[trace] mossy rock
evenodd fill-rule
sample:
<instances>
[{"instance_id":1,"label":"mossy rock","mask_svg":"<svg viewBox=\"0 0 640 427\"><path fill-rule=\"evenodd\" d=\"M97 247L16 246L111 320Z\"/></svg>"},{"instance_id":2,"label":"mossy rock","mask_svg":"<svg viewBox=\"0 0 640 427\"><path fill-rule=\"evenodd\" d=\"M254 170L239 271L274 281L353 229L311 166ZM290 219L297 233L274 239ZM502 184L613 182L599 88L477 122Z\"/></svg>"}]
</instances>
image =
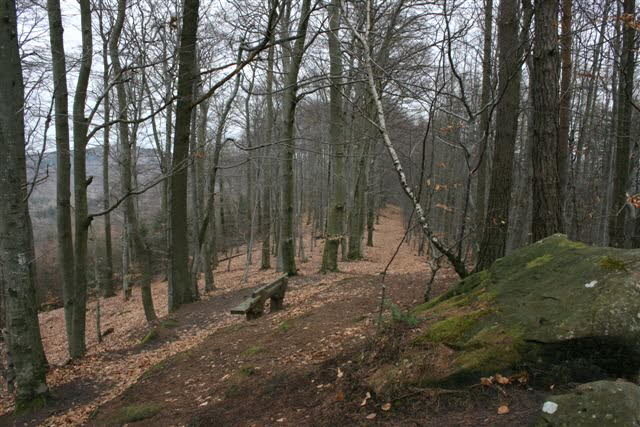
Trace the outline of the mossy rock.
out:
<instances>
[{"instance_id":1,"label":"mossy rock","mask_svg":"<svg viewBox=\"0 0 640 427\"><path fill-rule=\"evenodd\" d=\"M416 307L413 312L429 321L422 334L414 339L414 345L444 344L455 351L452 357L450 370L443 380L474 378L538 364L551 371L550 365L571 363L578 358L580 367L591 366L595 372L631 378L640 369L640 250L629 250L593 247L569 240L563 235L553 235L536 243L520 249L494 263L489 269L467 277L451 290L433 301Z\"/></svg>"},{"instance_id":2,"label":"mossy rock","mask_svg":"<svg viewBox=\"0 0 640 427\"><path fill-rule=\"evenodd\" d=\"M124 407L121 409L115 421L120 424L125 424L139 421L150 418L154 416L161 411L162 407L155 403L143 403L141 404L135 404Z\"/></svg>"},{"instance_id":3,"label":"mossy rock","mask_svg":"<svg viewBox=\"0 0 640 427\"><path fill-rule=\"evenodd\" d=\"M540 416L535 427L567 427L640 426L640 387L629 382L617 381L598 381L578 386L574 392L562 395L550 396L546 399L540 411Z\"/></svg>"}]
</instances>

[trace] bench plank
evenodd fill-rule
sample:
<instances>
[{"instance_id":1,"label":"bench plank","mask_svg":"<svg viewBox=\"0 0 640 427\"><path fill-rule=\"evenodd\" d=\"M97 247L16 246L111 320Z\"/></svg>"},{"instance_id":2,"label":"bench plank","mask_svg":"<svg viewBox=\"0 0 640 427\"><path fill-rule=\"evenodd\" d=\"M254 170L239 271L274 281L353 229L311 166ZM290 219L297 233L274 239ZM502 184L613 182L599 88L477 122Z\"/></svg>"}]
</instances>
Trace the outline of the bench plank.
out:
<instances>
[{"instance_id":1,"label":"bench plank","mask_svg":"<svg viewBox=\"0 0 640 427\"><path fill-rule=\"evenodd\" d=\"M283 309L283 302L287 287L287 276L283 275L274 281L260 287L252 292L251 296L247 298L237 306L231 309L231 314L245 314L248 320L254 319L261 316L264 311L264 305L267 298L270 298L271 304L271 312Z\"/></svg>"},{"instance_id":2,"label":"bench plank","mask_svg":"<svg viewBox=\"0 0 640 427\"><path fill-rule=\"evenodd\" d=\"M245 314L250 310L251 306L255 304L259 299L260 298L251 297L246 299L242 302L242 303L232 309L231 310L231 314Z\"/></svg>"}]
</instances>

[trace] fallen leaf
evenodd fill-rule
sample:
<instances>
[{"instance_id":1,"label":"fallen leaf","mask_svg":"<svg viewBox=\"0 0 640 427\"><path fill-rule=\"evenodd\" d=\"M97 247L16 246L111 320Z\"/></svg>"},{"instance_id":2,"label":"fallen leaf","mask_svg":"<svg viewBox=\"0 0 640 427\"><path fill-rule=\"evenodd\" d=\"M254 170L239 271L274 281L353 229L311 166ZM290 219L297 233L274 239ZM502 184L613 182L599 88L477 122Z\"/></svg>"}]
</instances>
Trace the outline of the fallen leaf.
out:
<instances>
[{"instance_id":1,"label":"fallen leaf","mask_svg":"<svg viewBox=\"0 0 640 427\"><path fill-rule=\"evenodd\" d=\"M370 392L367 392L365 397L360 405L362 407L366 405L368 401L371 397L371 396Z\"/></svg>"},{"instance_id":2,"label":"fallen leaf","mask_svg":"<svg viewBox=\"0 0 640 427\"><path fill-rule=\"evenodd\" d=\"M276 422L281 423L285 421L285 420L284 416L283 418L280 418L276 420Z\"/></svg>"},{"instance_id":3,"label":"fallen leaf","mask_svg":"<svg viewBox=\"0 0 640 427\"><path fill-rule=\"evenodd\" d=\"M498 408L497 413L500 415L508 414L510 411L509 407L505 405L503 405Z\"/></svg>"},{"instance_id":4,"label":"fallen leaf","mask_svg":"<svg viewBox=\"0 0 640 427\"><path fill-rule=\"evenodd\" d=\"M485 386L491 386L493 383L493 377L488 377L490 378L484 377L483 376L480 380L480 383Z\"/></svg>"},{"instance_id":5,"label":"fallen leaf","mask_svg":"<svg viewBox=\"0 0 640 427\"><path fill-rule=\"evenodd\" d=\"M368 415L367 414L366 419L372 420L376 418L377 414L376 413L372 413Z\"/></svg>"},{"instance_id":6,"label":"fallen leaf","mask_svg":"<svg viewBox=\"0 0 640 427\"><path fill-rule=\"evenodd\" d=\"M507 377L505 377L500 374L496 374L495 378L498 383L502 385L506 385L510 383L510 379Z\"/></svg>"},{"instance_id":7,"label":"fallen leaf","mask_svg":"<svg viewBox=\"0 0 640 427\"><path fill-rule=\"evenodd\" d=\"M344 393L342 391L338 391L336 395L336 401L344 401L345 397Z\"/></svg>"},{"instance_id":8,"label":"fallen leaf","mask_svg":"<svg viewBox=\"0 0 640 427\"><path fill-rule=\"evenodd\" d=\"M388 411L390 410L392 405L390 404L392 403L386 403L382 405L381 408L384 411Z\"/></svg>"},{"instance_id":9,"label":"fallen leaf","mask_svg":"<svg viewBox=\"0 0 640 427\"><path fill-rule=\"evenodd\" d=\"M343 371L339 368L338 367L337 374L337 378L342 378L344 374Z\"/></svg>"}]
</instances>

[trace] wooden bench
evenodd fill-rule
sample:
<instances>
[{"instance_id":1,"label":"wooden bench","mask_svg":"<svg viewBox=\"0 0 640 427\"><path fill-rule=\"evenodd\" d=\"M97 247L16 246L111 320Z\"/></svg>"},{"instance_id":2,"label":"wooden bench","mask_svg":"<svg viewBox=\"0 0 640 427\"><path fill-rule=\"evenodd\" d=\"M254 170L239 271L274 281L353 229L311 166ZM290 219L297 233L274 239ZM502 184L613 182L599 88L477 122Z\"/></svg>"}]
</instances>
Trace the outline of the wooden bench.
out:
<instances>
[{"instance_id":1,"label":"wooden bench","mask_svg":"<svg viewBox=\"0 0 640 427\"><path fill-rule=\"evenodd\" d=\"M283 275L274 281L259 288L252 292L251 296L246 299L239 305L231 309L231 314L241 314L246 315L247 320L255 319L261 316L264 312L264 306L268 297L270 300L270 308L271 312L283 309L283 303L288 284L287 276Z\"/></svg>"}]
</instances>

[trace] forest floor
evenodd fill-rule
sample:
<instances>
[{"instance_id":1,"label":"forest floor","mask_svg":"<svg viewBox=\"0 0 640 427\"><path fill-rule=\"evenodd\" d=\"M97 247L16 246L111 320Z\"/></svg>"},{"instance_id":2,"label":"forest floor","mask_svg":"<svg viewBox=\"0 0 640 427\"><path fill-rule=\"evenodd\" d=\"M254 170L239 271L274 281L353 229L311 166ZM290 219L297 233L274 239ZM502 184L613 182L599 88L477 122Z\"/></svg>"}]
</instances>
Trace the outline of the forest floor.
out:
<instances>
[{"instance_id":1,"label":"forest floor","mask_svg":"<svg viewBox=\"0 0 640 427\"><path fill-rule=\"evenodd\" d=\"M383 270L393 256L404 234L401 212L394 206L384 210L374 236L374 247L366 248L365 260L340 263L341 273L319 274L322 246L306 247L308 262L298 261L299 275L290 279L284 310L250 321L228 313L258 285L279 276L277 272L258 270L257 261L250 269L247 283L242 283L246 257L241 256L219 266L215 276L217 289L168 316L166 312L166 283L156 283L152 289L160 321L156 338L142 343L150 328L145 323L139 295L126 302L119 297L102 300L102 330L114 329L98 344L94 335L88 341L88 356L80 361L67 362L62 309L42 314L40 321L47 354L52 367L48 380L56 400L49 406L27 416L13 417L10 400L0 404L0 425L132 425L158 426L173 425L205 426L246 425L357 425L366 424L471 426L486 425L527 425L540 401L540 396L523 388L475 387L460 390L414 389L389 401L377 401L366 385L366 378L386 356L385 349L401 345L410 328L389 321L381 334L377 322ZM401 245L385 279L387 299L402 311L422 301L427 269L425 261L407 243ZM441 269L435 281L434 294L442 293L457 279L451 269ZM509 414L497 415L500 406L508 406Z\"/></svg>"}]
</instances>

